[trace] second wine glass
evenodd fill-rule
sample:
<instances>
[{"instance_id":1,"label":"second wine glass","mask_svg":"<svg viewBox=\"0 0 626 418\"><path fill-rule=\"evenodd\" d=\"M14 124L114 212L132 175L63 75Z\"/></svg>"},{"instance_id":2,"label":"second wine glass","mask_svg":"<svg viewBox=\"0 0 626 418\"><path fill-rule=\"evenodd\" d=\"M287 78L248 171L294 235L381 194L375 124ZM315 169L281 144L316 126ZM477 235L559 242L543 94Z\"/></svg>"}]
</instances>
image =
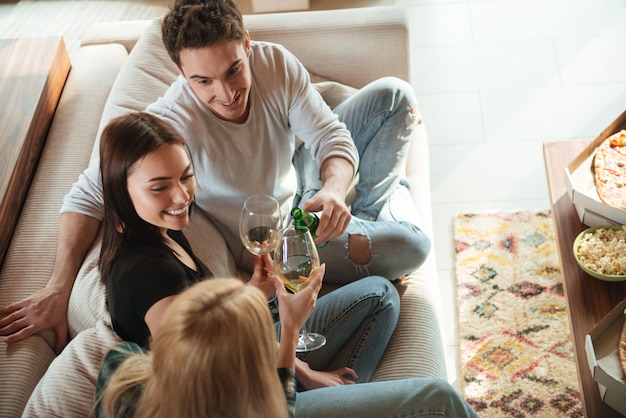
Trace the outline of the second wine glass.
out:
<instances>
[{"instance_id":1,"label":"second wine glass","mask_svg":"<svg viewBox=\"0 0 626 418\"><path fill-rule=\"evenodd\" d=\"M320 266L320 259L313 239L308 229L295 226L289 226L284 232L274 253L275 271L287 289L295 293L307 286L312 276ZM322 335L318 333L308 333L304 324L301 330L296 351L301 352L316 350L326 344L326 338Z\"/></svg>"},{"instance_id":2,"label":"second wine glass","mask_svg":"<svg viewBox=\"0 0 626 418\"><path fill-rule=\"evenodd\" d=\"M282 218L278 201L271 196L258 194L250 196L244 203L242 210L239 227L240 237L247 250L254 254L259 255L267 254L273 251L277 244L281 234L282 224Z\"/></svg>"}]
</instances>

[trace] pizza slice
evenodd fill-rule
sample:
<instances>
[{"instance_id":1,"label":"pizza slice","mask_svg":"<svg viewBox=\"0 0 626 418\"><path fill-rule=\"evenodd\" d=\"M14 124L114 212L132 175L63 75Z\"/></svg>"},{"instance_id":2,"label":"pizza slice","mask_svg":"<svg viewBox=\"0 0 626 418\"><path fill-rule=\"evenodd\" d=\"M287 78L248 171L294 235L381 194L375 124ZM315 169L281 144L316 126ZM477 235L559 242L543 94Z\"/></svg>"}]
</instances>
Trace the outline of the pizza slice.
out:
<instances>
[{"instance_id":1,"label":"pizza slice","mask_svg":"<svg viewBox=\"0 0 626 418\"><path fill-rule=\"evenodd\" d=\"M606 204L626 211L626 129L612 135L601 143L597 149L593 161L595 186L601 201Z\"/></svg>"}]
</instances>

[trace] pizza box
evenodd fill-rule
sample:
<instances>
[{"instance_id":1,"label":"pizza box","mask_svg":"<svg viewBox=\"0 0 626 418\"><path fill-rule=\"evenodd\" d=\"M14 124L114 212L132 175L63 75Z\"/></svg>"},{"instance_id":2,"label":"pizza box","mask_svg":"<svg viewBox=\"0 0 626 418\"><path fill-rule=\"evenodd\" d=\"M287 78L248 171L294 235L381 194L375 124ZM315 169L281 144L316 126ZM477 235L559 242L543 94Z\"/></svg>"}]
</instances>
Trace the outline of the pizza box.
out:
<instances>
[{"instance_id":1,"label":"pizza box","mask_svg":"<svg viewBox=\"0 0 626 418\"><path fill-rule=\"evenodd\" d=\"M626 128L626 110L612 123L575 158L565 169L565 181L569 195L582 223L590 227L611 224L626 225L626 211L602 203L596 191L592 169L592 161L597 147L609 136Z\"/></svg>"},{"instance_id":2,"label":"pizza box","mask_svg":"<svg viewBox=\"0 0 626 418\"><path fill-rule=\"evenodd\" d=\"M585 347L589 366L594 380L598 383L599 391L603 402L626 416L626 380L619 361L618 345L621 332L625 319L626 299L624 299L592 329L586 337L586 343Z\"/></svg>"}]
</instances>

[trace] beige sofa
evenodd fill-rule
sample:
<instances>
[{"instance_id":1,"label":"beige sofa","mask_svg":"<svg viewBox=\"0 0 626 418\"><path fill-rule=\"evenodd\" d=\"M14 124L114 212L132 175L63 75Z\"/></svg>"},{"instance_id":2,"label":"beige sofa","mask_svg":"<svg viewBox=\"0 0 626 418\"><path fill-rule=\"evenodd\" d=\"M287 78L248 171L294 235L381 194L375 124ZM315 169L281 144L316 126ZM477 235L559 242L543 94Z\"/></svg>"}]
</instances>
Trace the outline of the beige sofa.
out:
<instances>
[{"instance_id":1,"label":"beige sofa","mask_svg":"<svg viewBox=\"0 0 626 418\"><path fill-rule=\"evenodd\" d=\"M111 118L127 111L142 109L163 93L175 76L174 69L161 44L157 22L134 21L95 25L85 35L57 109L39 165L5 262L0 273L0 307L21 299L45 285L52 270L62 198L88 163L98 131ZM12 345L0 344L0 416L72 417L90 415L94 383L102 357L118 339L111 330L96 266L98 251L97 243L87 257L73 290L68 315L73 339L58 357L53 353L54 333L49 330ZM245 16L245 21L253 39L280 42L296 54L309 70L328 102L334 105L352 91L379 77L393 75L409 81L409 35L405 12L399 7L374 8ZM411 275L408 284L400 287L402 302L400 322L373 379L380 380L419 376L446 377L440 326L440 296L434 253L424 265ZM412 145L407 171L422 227L432 236L429 179L428 147L424 127L421 123ZM233 276L236 269L222 239L210 223L197 215L187 233L198 254L217 275Z\"/></svg>"}]
</instances>

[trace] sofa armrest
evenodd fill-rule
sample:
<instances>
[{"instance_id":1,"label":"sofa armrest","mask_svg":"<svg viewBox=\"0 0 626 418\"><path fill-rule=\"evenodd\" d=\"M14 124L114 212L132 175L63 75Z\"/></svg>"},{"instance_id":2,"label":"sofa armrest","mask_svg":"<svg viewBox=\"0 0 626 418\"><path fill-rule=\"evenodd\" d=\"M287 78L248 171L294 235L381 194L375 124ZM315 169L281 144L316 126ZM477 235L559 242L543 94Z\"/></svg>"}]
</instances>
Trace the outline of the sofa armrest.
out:
<instances>
[{"instance_id":1,"label":"sofa armrest","mask_svg":"<svg viewBox=\"0 0 626 418\"><path fill-rule=\"evenodd\" d=\"M118 45L102 45L82 48L72 60L72 67L54 116L41 157L0 274L0 306L5 306L22 299L45 286L50 277L54 261L59 219L58 213L63 197L81 172L87 165L101 114L113 83L128 54ZM33 389L54 358L54 331L49 329L20 342L10 345L0 342L0 417L19 417Z\"/></svg>"}]
</instances>

